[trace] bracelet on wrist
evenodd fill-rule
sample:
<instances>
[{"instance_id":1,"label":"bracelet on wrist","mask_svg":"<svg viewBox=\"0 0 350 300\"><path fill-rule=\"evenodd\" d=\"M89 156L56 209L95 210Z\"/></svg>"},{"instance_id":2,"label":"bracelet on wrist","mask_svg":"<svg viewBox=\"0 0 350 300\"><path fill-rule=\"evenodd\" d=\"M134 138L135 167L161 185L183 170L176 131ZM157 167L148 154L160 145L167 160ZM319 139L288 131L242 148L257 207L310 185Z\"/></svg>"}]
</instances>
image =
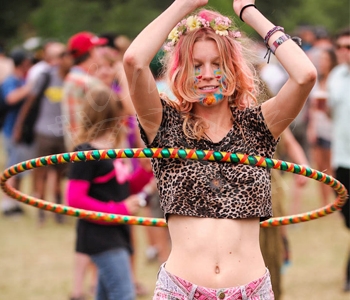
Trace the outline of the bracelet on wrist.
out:
<instances>
[{"instance_id":1,"label":"bracelet on wrist","mask_svg":"<svg viewBox=\"0 0 350 300\"><path fill-rule=\"evenodd\" d=\"M257 8L255 4L249 4L244 6L243 6L240 12L240 15L239 16L242 22L244 22L243 18L242 17L244 10L249 7L254 7L256 10Z\"/></svg>"},{"instance_id":2,"label":"bracelet on wrist","mask_svg":"<svg viewBox=\"0 0 350 300\"><path fill-rule=\"evenodd\" d=\"M302 44L302 42L301 38L297 37L292 37L287 34L284 34L275 40L273 44L270 46L267 45L267 52L264 58L266 58L266 56L268 56L268 60L267 63L269 63L270 59L271 53L275 55L275 53L278 47L284 43L286 41L290 39L294 41L300 48Z\"/></svg>"},{"instance_id":3,"label":"bracelet on wrist","mask_svg":"<svg viewBox=\"0 0 350 300\"><path fill-rule=\"evenodd\" d=\"M285 34L276 39L270 47L270 50L274 55L278 47L284 43L286 41L292 38L287 34Z\"/></svg>"},{"instance_id":4,"label":"bracelet on wrist","mask_svg":"<svg viewBox=\"0 0 350 300\"><path fill-rule=\"evenodd\" d=\"M272 35L277 32L280 31L284 33L284 28L280 26L276 26L274 27L269 31L267 33L264 39L265 46L269 48L269 44L268 43Z\"/></svg>"}]
</instances>

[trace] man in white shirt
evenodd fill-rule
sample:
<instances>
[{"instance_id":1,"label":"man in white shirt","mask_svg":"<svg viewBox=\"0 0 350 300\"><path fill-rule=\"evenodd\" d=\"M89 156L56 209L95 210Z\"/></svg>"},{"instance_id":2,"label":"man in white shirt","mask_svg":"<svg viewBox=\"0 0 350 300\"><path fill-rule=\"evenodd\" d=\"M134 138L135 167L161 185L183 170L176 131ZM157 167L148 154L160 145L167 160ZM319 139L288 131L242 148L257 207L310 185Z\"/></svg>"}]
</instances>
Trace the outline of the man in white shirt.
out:
<instances>
[{"instance_id":1,"label":"man in white shirt","mask_svg":"<svg viewBox=\"0 0 350 300\"><path fill-rule=\"evenodd\" d=\"M333 69L328 78L327 84L328 88L329 98L328 104L330 109L333 123L332 152L332 165L335 171L335 176L340 182L344 184L348 191L350 190L350 132L349 128L350 106L350 28L339 33L336 40L336 52L339 64ZM350 204L349 201L342 207L342 213L344 217L346 227L350 230ZM346 272L346 280L344 289L346 292L350 292L350 254L349 257Z\"/></svg>"}]
</instances>

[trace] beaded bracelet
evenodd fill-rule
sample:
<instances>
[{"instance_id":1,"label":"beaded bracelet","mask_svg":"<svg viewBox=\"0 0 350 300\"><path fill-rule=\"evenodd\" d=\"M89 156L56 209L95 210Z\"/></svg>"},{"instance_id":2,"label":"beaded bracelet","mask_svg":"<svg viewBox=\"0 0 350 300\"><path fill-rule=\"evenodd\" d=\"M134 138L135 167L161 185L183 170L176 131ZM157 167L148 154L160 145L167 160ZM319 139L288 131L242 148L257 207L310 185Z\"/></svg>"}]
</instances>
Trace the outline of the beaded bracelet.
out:
<instances>
[{"instance_id":1,"label":"beaded bracelet","mask_svg":"<svg viewBox=\"0 0 350 300\"><path fill-rule=\"evenodd\" d=\"M269 40L273 34L279 31L283 32L284 34L284 28L279 26L277 26L273 27L270 31L269 30L265 37L264 40L265 45L269 48L268 41L269 43Z\"/></svg>"}]
</instances>

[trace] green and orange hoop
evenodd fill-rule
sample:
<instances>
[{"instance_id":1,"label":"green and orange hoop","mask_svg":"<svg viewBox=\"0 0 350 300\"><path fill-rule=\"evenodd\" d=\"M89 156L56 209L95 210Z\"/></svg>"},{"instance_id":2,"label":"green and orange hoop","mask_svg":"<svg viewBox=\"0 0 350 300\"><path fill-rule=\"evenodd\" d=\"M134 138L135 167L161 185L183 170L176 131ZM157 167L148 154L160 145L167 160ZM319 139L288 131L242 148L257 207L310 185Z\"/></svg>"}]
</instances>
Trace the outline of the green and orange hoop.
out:
<instances>
[{"instance_id":1,"label":"green and orange hoop","mask_svg":"<svg viewBox=\"0 0 350 300\"><path fill-rule=\"evenodd\" d=\"M61 214L92 220L122 224L167 227L167 225L164 219L128 216L84 210L56 204L24 194L10 186L6 181L10 178L18 174L31 169L48 166L76 162L96 161L107 159L130 158L148 158L167 159L172 158L231 163L249 165L258 167L269 168L297 174L316 180L333 188L337 194L337 198L333 203L313 211L295 215L273 218L267 220L260 223L261 227L268 227L293 224L313 220L330 214L341 209L348 197L348 193L343 184L331 176L316 170L293 163L256 156L251 156L244 154L203 150L159 148L141 148L137 149L115 149L84 151L65 153L36 158L19 163L8 168L1 174L0 183L1 187L6 194L19 201L37 208Z\"/></svg>"}]
</instances>

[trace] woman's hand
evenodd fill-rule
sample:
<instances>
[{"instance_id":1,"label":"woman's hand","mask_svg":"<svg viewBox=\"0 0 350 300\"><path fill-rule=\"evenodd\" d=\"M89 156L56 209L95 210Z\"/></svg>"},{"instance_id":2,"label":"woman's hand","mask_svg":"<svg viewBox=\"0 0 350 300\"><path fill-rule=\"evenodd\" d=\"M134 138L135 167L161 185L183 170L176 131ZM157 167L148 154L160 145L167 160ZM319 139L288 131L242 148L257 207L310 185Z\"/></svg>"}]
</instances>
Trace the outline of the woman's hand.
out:
<instances>
[{"instance_id":1,"label":"woman's hand","mask_svg":"<svg viewBox=\"0 0 350 300\"><path fill-rule=\"evenodd\" d=\"M251 4L255 4L255 0L233 0L233 8L235 12L238 15L236 16L240 16L241 11L244 6Z\"/></svg>"},{"instance_id":2,"label":"woman's hand","mask_svg":"<svg viewBox=\"0 0 350 300\"><path fill-rule=\"evenodd\" d=\"M197 0L192 2L198 2L198 4L197 8L204 6L208 4L208 0Z\"/></svg>"},{"instance_id":3,"label":"woman's hand","mask_svg":"<svg viewBox=\"0 0 350 300\"><path fill-rule=\"evenodd\" d=\"M179 1L183 1L181 2L185 3L190 6L190 10L193 11L208 4L208 0L176 0Z\"/></svg>"},{"instance_id":4,"label":"woman's hand","mask_svg":"<svg viewBox=\"0 0 350 300\"><path fill-rule=\"evenodd\" d=\"M141 206L140 204L143 199L141 199L139 195L135 194L137 195L132 195L128 197L128 198L124 200L125 205L127 209L131 216L137 214Z\"/></svg>"},{"instance_id":5,"label":"woman's hand","mask_svg":"<svg viewBox=\"0 0 350 300\"><path fill-rule=\"evenodd\" d=\"M17 144L21 142L22 132L23 128L21 127L24 125L17 123L16 123L13 129L12 137L13 141Z\"/></svg>"},{"instance_id":6,"label":"woman's hand","mask_svg":"<svg viewBox=\"0 0 350 300\"><path fill-rule=\"evenodd\" d=\"M305 176L297 175L296 174L296 178L295 180L297 181L295 181L298 187L304 187L307 183L308 180L307 179Z\"/></svg>"}]
</instances>

